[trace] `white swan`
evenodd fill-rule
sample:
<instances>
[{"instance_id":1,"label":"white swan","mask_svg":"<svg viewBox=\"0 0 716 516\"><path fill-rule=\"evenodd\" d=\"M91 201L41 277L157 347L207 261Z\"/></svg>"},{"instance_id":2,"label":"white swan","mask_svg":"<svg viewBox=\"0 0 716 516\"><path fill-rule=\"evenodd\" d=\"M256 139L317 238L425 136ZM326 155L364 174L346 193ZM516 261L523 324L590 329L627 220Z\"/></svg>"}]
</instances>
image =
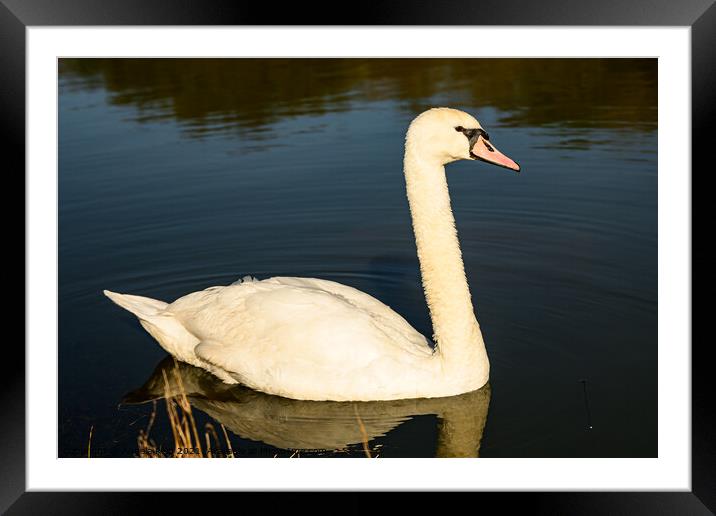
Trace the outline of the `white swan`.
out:
<instances>
[{"instance_id":1,"label":"white swan","mask_svg":"<svg viewBox=\"0 0 716 516\"><path fill-rule=\"evenodd\" d=\"M425 296L430 310L436 346L433 350L427 339L388 306L359 290L335 282L314 278L276 277L260 281L250 279L228 286L211 288L186 295L170 304L143 297L104 291L111 300L136 315L142 325L168 353L185 362L206 369L227 383L239 383L266 393L302 400L362 401L451 396L480 389L489 379L489 363L480 328L474 313L451 208L444 165L460 159L481 160L519 171L519 166L495 148L477 120L463 111L435 107L415 117L406 134L404 172Z\"/></svg>"}]
</instances>

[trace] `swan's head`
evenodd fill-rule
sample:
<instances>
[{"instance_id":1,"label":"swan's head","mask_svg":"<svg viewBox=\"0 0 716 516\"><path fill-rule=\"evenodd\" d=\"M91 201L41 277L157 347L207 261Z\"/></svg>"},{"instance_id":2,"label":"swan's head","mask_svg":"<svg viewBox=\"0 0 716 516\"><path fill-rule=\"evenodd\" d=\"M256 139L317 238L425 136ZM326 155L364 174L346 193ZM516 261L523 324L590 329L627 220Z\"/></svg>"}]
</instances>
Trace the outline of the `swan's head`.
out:
<instances>
[{"instance_id":1,"label":"swan's head","mask_svg":"<svg viewBox=\"0 0 716 516\"><path fill-rule=\"evenodd\" d=\"M492 143L488 134L474 117L462 111L448 108L432 108L418 115L411 123L406 136L406 148L421 158L430 161L437 161L443 165L459 160L478 160L493 164L519 172L520 168L517 163L500 152Z\"/></svg>"}]
</instances>

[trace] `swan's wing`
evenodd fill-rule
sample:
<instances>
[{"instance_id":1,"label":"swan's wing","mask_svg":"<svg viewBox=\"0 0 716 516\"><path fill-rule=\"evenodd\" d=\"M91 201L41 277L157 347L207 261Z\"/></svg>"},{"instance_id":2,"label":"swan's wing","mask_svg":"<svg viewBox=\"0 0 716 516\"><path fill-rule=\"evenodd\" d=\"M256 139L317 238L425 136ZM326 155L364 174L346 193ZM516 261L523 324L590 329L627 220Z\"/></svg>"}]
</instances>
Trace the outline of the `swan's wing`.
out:
<instances>
[{"instance_id":1,"label":"swan's wing","mask_svg":"<svg viewBox=\"0 0 716 516\"><path fill-rule=\"evenodd\" d=\"M320 378L323 386L332 385L337 393L349 393L357 385L388 386L396 383L420 385L420 378L433 374L432 350L426 339L390 308L356 289L324 280L306 280L299 278L273 278L268 280L243 283L226 287L216 287L182 297L166 308L201 342L193 351L198 357L230 373L237 380L258 390L309 399L326 393L308 391L314 387L306 379ZM396 371L411 378L396 378Z\"/></svg>"},{"instance_id":2,"label":"swan's wing","mask_svg":"<svg viewBox=\"0 0 716 516\"><path fill-rule=\"evenodd\" d=\"M292 331L303 339L329 332L334 340L355 331L354 337L369 337L365 333L379 332L381 340L411 355L429 356L433 353L429 342L403 318L389 307L373 297L352 287L331 281L312 278L276 277L261 281L247 281L225 287L213 287L181 297L166 309L183 321L185 326L203 342L212 341L227 344L251 337L251 339L276 340L277 336L271 334L281 328ZM353 338L358 344L365 351L358 338Z\"/></svg>"},{"instance_id":3,"label":"swan's wing","mask_svg":"<svg viewBox=\"0 0 716 516\"><path fill-rule=\"evenodd\" d=\"M388 335L407 347L404 351L432 354L432 350L426 338L416 330L401 316L391 308L372 296L355 288L343 284L328 280L313 278L287 277L273 277L264 282L322 291L328 293L349 303L372 317L377 325Z\"/></svg>"}]
</instances>

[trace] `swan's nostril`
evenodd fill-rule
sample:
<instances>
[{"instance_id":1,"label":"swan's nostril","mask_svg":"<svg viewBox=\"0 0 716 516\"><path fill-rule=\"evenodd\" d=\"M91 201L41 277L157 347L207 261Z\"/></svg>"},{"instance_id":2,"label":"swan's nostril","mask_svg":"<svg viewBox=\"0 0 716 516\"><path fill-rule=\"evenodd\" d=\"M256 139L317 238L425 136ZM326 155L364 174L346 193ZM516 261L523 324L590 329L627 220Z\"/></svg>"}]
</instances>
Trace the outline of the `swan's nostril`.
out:
<instances>
[{"instance_id":1,"label":"swan's nostril","mask_svg":"<svg viewBox=\"0 0 716 516\"><path fill-rule=\"evenodd\" d=\"M494 148L486 141L483 141L484 144L488 150L488 151L493 152L494 152Z\"/></svg>"}]
</instances>

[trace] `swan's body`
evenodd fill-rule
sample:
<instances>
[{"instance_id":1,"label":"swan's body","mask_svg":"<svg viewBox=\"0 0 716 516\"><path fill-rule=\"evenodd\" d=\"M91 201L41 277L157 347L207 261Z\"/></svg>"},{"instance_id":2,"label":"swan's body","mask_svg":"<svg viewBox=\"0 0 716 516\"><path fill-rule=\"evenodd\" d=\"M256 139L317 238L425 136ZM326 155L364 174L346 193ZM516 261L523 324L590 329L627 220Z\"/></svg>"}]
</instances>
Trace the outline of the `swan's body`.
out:
<instances>
[{"instance_id":1,"label":"swan's body","mask_svg":"<svg viewBox=\"0 0 716 516\"><path fill-rule=\"evenodd\" d=\"M263 392L301 400L360 401L449 396L477 390L489 380L489 364L482 335L474 313L451 209L444 164L460 159L479 159L517 170L517 165L494 149L477 121L465 112L443 108L429 110L416 118L408 130L404 163L406 184L425 293L432 317L436 348L393 310L376 299L349 286L321 279L280 277L260 281L250 280L224 287L214 287L182 297L170 304L141 297L105 292L114 302L133 313L165 350L180 360L206 369L228 383L241 383Z\"/></svg>"}]
</instances>

